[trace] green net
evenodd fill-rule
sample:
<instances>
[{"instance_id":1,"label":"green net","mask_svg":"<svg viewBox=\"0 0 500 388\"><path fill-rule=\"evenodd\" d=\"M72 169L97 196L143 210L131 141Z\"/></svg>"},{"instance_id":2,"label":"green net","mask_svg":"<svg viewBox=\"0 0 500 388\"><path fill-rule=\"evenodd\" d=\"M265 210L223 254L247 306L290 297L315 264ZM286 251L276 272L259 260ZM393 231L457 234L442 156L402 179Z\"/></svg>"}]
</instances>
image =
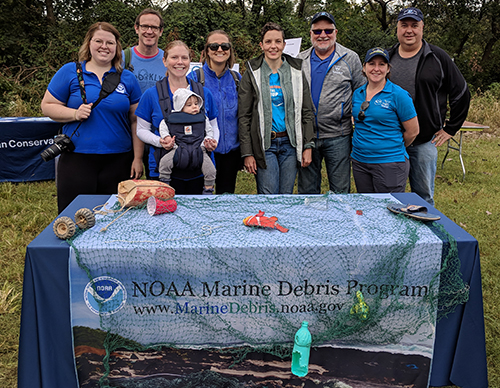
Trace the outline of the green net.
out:
<instances>
[{"instance_id":1,"label":"green net","mask_svg":"<svg viewBox=\"0 0 500 388\"><path fill-rule=\"evenodd\" d=\"M249 352L264 352L281 358L290 357L294 335L303 320L308 320L315 348L325 346L355 348L379 346L404 352L411 346L431 355L436 321L468 298L468 288L460 278L456 241L438 224L426 224L390 213L386 208L391 199L361 195L328 195L320 196L248 196L178 197L175 213L150 216L144 207L98 216L96 226L75 236L71 241L79 270L85 274L85 282L72 280L72 301L81 297L83 287L88 310L82 314L73 307L75 336L86 327L102 332L101 346L106 352L100 356L104 370L100 380L100 386L130 386L126 381L113 380L113 352L120 349L156 352L162 349L216 350L218 354L232 354L232 363L241 362ZM245 226L242 220L263 211L267 217L278 216L277 223L290 230L284 234L276 229ZM207 381L214 376L203 374L191 378L191 382L202 377ZM118 209L117 205L109 204L108 208ZM237 383L229 379L226 386ZM179 381L184 387L192 383Z\"/></svg>"}]
</instances>

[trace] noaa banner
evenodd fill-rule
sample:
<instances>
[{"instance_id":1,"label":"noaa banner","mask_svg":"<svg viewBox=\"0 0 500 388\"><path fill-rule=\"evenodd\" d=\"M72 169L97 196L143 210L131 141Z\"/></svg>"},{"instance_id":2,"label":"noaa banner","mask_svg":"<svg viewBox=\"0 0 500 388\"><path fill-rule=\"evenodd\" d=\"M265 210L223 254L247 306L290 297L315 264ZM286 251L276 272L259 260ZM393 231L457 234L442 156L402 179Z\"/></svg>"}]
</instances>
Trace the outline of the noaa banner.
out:
<instances>
[{"instance_id":1,"label":"noaa banner","mask_svg":"<svg viewBox=\"0 0 500 388\"><path fill-rule=\"evenodd\" d=\"M81 386L90 386L103 377L101 366L106 352L111 354L107 379L124 384L123 378L157 378L150 370L161 371L172 379L216 369L226 378L238 378L240 386L250 383L243 378L253 367L243 363L228 368L235 361L226 352L249 352L256 368L279 368L252 380L252 384L271 386L269 376L300 386L304 379L318 379L326 384L342 378L393 384L418 382L417 386L427 386L433 345L442 243L425 224L389 213L386 208L388 200L358 195L318 197L219 196L215 198L177 198L178 206L175 213L151 217L145 209L133 209L117 218L117 214L100 217L95 226L72 241L71 276L72 319L75 337L75 350ZM295 334L304 320L308 322L313 341L308 376L299 378L291 374L289 357ZM258 227L247 226L252 216L258 216ZM268 364L261 359L266 354L277 358ZM340 367L337 357L349 362L349 367Z\"/></svg>"},{"instance_id":2,"label":"noaa banner","mask_svg":"<svg viewBox=\"0 0 500 388\"><path fill-rule=\"evenodd\" d=\"M53 121L49 118L31 117L17 118L19 117L12 117L10 118L0 118L0 164L2 167L0 170L0 181L21 182L29 181L50 180L55 179L55 161L44 162L39 154L54 143L54 138L57 134L62 124Z\"/></svg>"}]
</instances>

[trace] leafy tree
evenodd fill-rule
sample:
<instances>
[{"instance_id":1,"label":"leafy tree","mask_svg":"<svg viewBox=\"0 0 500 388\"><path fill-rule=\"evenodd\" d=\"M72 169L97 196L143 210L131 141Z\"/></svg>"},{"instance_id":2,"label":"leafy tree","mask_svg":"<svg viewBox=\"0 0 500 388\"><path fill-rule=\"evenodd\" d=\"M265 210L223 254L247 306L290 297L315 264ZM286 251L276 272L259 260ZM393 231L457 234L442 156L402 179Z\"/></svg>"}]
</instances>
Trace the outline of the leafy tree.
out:
<instances>
[{"instance_id":1,"label":"leafy tree","mask_svg":"<svg viewBox=\"0 0 500 388\"><path fill-rule=\"evenodd\" d=\"M310 47L309 28L312 15L319 11L326 10L334 15L339 33L337 38L340 43L354 50L363 58L367 49L376 46L388 47L396 42L396 18L402 6L417 5L425 14L424 39L445 49L455 61L471 86L485 90L494 82L500 83L500 74L496 65L500 60L500 2L496 0L361 0L169 0L162 10L166 24L160 47L174 39L182 39L197 53L201 52L208 32L221 28L232 36L238 61L244 66L244 61L261 53L258 45L260 28L268 21L278 22L283 27L287 38L302 37L302 49ZM76 59L78 50L89 26L97 21L109 21L120 31L124 48L137 43L137 38L133 26L136 17L143 8L155 6L149 0L4 0L0 4L0 109L9 105L9 101L18 101L35 107L30 112L38 108L39 102L52 75L65 63Z\"/></svg>"},{"instance_id":2,"label":"leafy tree","mask_svg":"<svg viewBox=\"0 0 500 388\"><path fill-rule=\"evenodd\" d=\"M389 9L390 3L392 3L396 0L367 0L367 4L376 17L380 24L381 29L384 31L388 31L391 25L392 20L394 19L394 15L391 14Z\"/></svg>"},{"instance_id":3,"label":"leafy tree","mask_svg":"<svg viewBox=\"0 0 500 388\"><path fill-rule=\"evenodd\" d=\"M419 1L416 5L424 12L425 18L424 36L428 41L445 49L454 59L469 83L476 87L484 88L489 84L500 80L499 72L493 67L493 58L499 59L500 53L499 41L500 37L500 5L498 0L433 0L429 1Z\"/></svg>"},{"instance_id":4,"label":"leafy tree","mask_svg":"<svg viewBox=\"0 0 500 388\"><path fill-rule=\"evenodd\" d=\"M196 1L181 1L170 3L163 13L165 21L165 31L175 31L174 37L183 40L198 53L204 46L206 35L211 31L217 29L227 29L223 24L227 24L228 20L236 16L230 11L223 12L219 3L208 0L198 0Z\"/></svg>"}]
</instances>

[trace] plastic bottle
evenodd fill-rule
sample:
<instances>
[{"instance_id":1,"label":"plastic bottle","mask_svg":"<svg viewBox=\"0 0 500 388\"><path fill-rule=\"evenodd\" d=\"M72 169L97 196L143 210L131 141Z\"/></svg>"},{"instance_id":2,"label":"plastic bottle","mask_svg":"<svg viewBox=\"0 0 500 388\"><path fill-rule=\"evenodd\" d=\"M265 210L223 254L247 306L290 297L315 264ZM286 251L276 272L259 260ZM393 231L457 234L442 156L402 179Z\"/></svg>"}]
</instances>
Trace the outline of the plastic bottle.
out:
<instances>
[{"instance_id":1,"label":"plastic bottle","mask_svg":"<svg viewBox=\"0 0 500 388\"><path fill-rule=\"evenodd\" d=\"M293 374L297 376L302 377L306 376L308 372L308 367L310 354L310 350L312 339L311 334L308 329L308 321L303 321L300 329L296 332L295 337L293 350L292 355L292 361L291 370Z\"/></svg>"}]
</instances>

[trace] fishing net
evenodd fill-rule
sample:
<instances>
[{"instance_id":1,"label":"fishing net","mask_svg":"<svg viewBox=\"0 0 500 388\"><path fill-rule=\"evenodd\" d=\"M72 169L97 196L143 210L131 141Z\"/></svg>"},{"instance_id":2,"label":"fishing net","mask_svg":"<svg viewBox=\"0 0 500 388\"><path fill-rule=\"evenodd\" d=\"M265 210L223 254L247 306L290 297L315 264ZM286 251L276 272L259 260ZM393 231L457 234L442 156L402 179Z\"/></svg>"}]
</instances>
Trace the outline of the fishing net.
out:
<instances>
[{"instance_id":1,"label":"fishing net","mask_svg":"<svg viewBox=\"0 0 500 388\"><path fill-rule=\"evenodd\" d=\"M426 340L433 339L436 320L449 313L468 298L468 289L460 277L456 241L437 223L427 224L388 212L385 206L395 198L329 194L322 196L249 196L227 195L208 197L176 197L177 209L174 213L150 216L144 206L97 216L96 224L92 229L78 233L70 240L79 268L87 274L86 303L96 316L93 324L73 318L74 326L94 327L104 334L104 373L99 385L109 386L109 357L118 349L155 351L165 347L176 349L216 349L234 354L234 362L240 362L248 352L258 351L281 357L290 357L294 335L303 320L308 321L314 346L342 346L353 347L367 345L395 346L406 342L409 336ZM274 228L250 227L243 224L243 219L264 211L263 217L279 217L268 222L270 226L276 223L289 230L285 233ZM120 205L111 202L105 208L118 209Z\"/></svg>"}]
</instances>

